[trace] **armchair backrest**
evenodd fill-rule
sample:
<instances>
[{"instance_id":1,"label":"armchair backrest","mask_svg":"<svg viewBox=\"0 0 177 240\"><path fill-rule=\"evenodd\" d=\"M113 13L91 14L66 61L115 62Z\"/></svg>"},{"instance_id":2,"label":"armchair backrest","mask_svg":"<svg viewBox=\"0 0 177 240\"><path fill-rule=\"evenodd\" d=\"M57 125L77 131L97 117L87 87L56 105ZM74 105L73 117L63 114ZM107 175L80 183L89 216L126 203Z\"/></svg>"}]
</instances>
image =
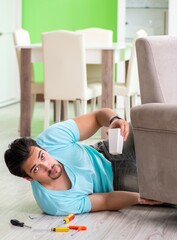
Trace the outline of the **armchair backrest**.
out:
<instances>
[{"instance_id":1,"label":"armchair backrest","mask_svg":"<svg viewBox=\"0 0 177 240\"><path fill-rule=\"evenodd\" d=\"M137 65L136 48L135 43L138 38L145 37L147 36L147 33L142 29L140 29L136 32L135 37L133 40L131 54L128 64L127 74L126 81L126 85L128 93L131 96L133 92L133 94L138 92L139 94L139 79Z\"/></svg>"},{"instance_id":2,"label":"armchair backrest","mask_svg":"<svg viewBox=\"0 0 177 240\"><path fill-rule=\"evenodd\" d=\"M177 103L177 37L173 36L148 36L150 37L140 38L136 40L136 45L138 68L140 85L140 89L141 99L142 104L147 103Z\"/></svg>"}]
</instances>

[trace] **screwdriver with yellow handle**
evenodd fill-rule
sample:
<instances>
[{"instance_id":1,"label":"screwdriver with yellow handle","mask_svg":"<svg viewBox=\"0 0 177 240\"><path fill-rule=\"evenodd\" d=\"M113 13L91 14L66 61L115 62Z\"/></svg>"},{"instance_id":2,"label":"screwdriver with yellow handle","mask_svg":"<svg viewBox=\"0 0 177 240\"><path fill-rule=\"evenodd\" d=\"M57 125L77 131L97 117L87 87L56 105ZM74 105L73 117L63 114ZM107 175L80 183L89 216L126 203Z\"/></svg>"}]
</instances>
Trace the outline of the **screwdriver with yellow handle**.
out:
<instances>
[{"instance_id":1,"label":"screwdriver with yellow handle","mask_svg":"<svg viewBox=\"0 0 177 240\"><path fill-rule=\"evenodd\" d=\"M54 232L68 232L70 230L76 230L76 232L75 233L79 231L85 230L88 228L85 226L70 226L66 227L59 227L51 228L51 231Z\"/></svg>"},{"instance_id":2,"label":"screwdriver with yellow handle","mask_svg":"<svg viewBox=\"0 0 177 240\"><path fill-rule=\"evenodd\" d=\"M54 232L68 232L70 230L69 227L54 227L56 228L51 228L51 231Z\"/></svg>"},{"instance_id":3,"label":"screwdriver with yellow handle","mask_svg":"<svg viewBox=\"0 0 177 240\"><path fill-rule=\"evenodd\" d=\"M75 215L71 213L69 215L65 217L60 225L69 223L71 221L75 218Z\"/></svg>"}]
</instances>

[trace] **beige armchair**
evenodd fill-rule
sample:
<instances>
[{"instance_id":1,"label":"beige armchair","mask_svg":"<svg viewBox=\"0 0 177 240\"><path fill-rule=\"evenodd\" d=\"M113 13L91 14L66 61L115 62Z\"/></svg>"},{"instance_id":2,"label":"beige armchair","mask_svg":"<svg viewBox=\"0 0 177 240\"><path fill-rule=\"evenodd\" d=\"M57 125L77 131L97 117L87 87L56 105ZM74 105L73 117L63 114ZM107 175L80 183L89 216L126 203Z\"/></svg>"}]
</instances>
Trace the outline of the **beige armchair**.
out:
<instances>
[{"instance_id":1,"label":"beige armchair","mask_svg":"<svg viewBox=\"0 0 177 240\"><path fill-rule=\"evenodd\" d=\"M138 172L140 195L145 198L157 200L168 203L177 204L177 37L167 36L153 36L137 39L136 44L141 98L142 105L134 107L131 111L131 119L134 131L135 145Z\"/></svg>"}]
</instances>

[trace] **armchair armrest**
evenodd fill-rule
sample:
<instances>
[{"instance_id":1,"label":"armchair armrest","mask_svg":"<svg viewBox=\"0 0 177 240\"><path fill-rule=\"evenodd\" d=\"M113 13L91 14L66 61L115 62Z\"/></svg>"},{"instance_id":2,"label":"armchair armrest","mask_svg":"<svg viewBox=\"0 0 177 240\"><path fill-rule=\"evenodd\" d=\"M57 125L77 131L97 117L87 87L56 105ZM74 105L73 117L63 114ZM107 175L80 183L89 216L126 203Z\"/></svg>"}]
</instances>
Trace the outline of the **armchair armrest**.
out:
<instances>
[{"instance_id":1,"label":"armchair armrest","mask_svg":"<svg viewBox=\"0 0 177 240\"><path fill-rule=\"evenodd\" d=\"M148 104L143 104L132 108L131 113L131 118L132 124L134 129L142 129L140 128L147 129L165 131L177 131L177 104L156 103L146 103Z\"/></svg>"},{"instance_id":2,"label":"armchair armrest","mask_svg":"<svg viewBox=\"0 0 177 240\"><path fill-rule=\"evenodd\" d=\"M160 201L168 203L177 204L177 189L176 191L177 175L176 173L177 169L177 104L155 103L150 103L137 106L132 108L131 113L131 119L133 130L137 165L137 169L139 185L139 189L141 197Z\"/></svg>"}]
</instances>

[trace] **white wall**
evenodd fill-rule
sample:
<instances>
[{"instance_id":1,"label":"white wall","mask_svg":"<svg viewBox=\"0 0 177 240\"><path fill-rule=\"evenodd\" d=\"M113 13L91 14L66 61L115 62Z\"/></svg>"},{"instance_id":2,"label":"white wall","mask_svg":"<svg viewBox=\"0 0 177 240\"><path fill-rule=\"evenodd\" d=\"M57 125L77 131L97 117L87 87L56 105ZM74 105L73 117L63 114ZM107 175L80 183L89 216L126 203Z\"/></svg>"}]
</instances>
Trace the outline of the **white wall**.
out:
<instances>
[{"instance_id":1,"label":"white wall","mask_svg":"<svg viewBox=\"0 0 177 240\"><path fill-rule=\"evenodd\" d=\"M0 58L0 107L6 106L6 105L17 102L20 98L20 93L19 74L16 53L13 40L13 32L21 26L21 0L0 0L0 31L1 35L0 36L0 53L1 51Z\"/></svg>"}]
</instances>

